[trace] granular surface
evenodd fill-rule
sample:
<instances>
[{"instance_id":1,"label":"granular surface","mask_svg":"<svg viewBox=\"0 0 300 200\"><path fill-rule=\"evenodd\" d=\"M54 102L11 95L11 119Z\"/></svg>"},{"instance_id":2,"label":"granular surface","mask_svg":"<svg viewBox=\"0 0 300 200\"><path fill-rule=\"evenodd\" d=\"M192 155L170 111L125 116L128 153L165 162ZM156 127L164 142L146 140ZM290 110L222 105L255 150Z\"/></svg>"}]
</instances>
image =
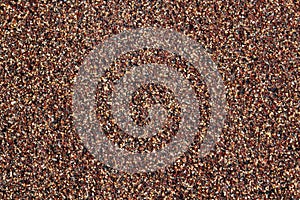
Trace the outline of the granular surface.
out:
<instances>
[{"instance_id":1,"label":"granular surface","mask_svg":"<svg viewBox=\"0 0 300 200\"><path fill-rule=\"evenodd\" d=\"M22 199L27 198L46 199L300 199L300 146L299 142L300 112L300 59L299 29L300 23L300 1L207 1L80 1L60 0L48 2L44 1L4 1L0 3L0 147L0 199ZM99 81L97 99L99 124L103 118L107 124L110 119L109 108L105 101L110 91L100 90L124 74L126 69L135 65L155 62L168 64L189 77L201 102L200 111L202 120L197 134L189 150L164 170L132 174L118 171L105 165L96 159L83 144L73 125L72 104L73 84L79 69L86 56L107 38L124 31L143 27L155 27L175 30L197 41L206 51L216 64L226 88L226 97L228 105L226 121L214 150L204 157L199 157L197 153L210 116L207 86L199 79L199 75L183 58L166 51L154 49L144 49L123 55L111 65L111 71L106 74L105 81ZM135 137L117 130L118 127L110 126L105 132L107 137L117 145L130 151L145 152L163 148L176 133L181 110L172 92L161 86L149 84L142 87L135 93L132 111L135 122L140 125L148 123L146 112L148 104L159 103L167 108L169 122L165 129L148 139ZM155 98L150 99L149 94L154 94Z\"/></svg>"}]
</instances>

